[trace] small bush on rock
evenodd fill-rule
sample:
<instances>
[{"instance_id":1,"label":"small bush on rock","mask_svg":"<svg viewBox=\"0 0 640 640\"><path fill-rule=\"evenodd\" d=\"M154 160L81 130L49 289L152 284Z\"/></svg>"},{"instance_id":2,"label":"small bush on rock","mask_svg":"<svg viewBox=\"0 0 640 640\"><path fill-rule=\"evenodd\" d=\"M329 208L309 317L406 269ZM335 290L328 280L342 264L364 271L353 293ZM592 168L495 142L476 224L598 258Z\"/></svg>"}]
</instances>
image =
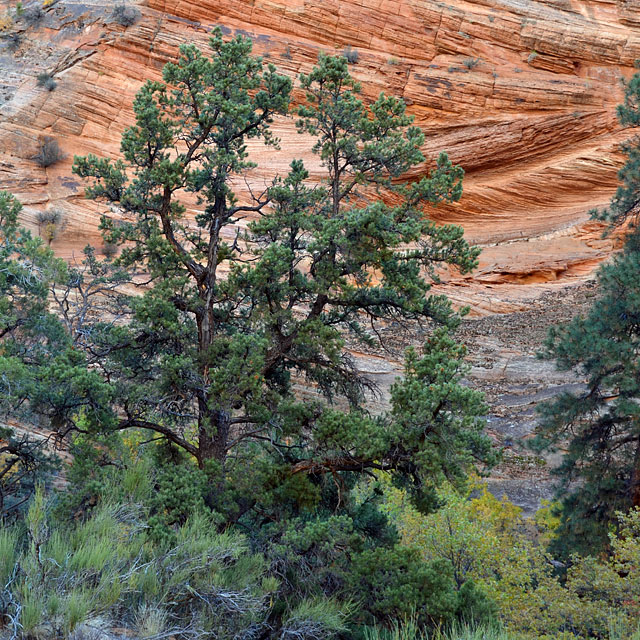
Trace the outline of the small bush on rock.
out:
<instances>
[{"instance_id":1,"label":"small bush on rock","mask_svg":"<svg viewBox=\"0 0 640 640\"><path fill-rule=\"evenodd\" d=\"M22 42L22 35L16 32L9 34L6 38L8 51L14 52L18 50Z\"/></svg>"},{"instance_id":2,"label":"small bush on rock","mask_svg":"<svg viewBox=\"0 0 640 640\"><path fill-rule=\"evenodd\" d=\"M106 242L102 248L102 253L107 259L111 259L117 255L118 251L118 246L114 243Z\"/></svg>"},{"instance_id":3,"label":"small bush on rock","mask_svg":"<svg viewBox=\"0 0 640 640\"><path fill-rule=\"evenodd\" d=\"M39 151L33 158L41 167L46 168L55 164L65 158L65 154L60 148L56 139L46 135L39 144Z\"/></svg>"},{"instance_id":4,"label":"small bush on rock","mask_svg":"<svg viewBox=\"0 0 640 640\"><path fill-rule=\"evenodd\" d=\"M33 25L37 24L44 18L45 14L44 10L40 4L36 4L26 9L25 9L22 15L23 20L29 25Z\"/></svg>"},{"instance_id":5,"label":"small bush on rock","mask_svg":"<svg viewBox=\"0 0 640 640\"><path fill-rule=\"evenodd\" d=\"M13 26L13 20L11 16L7 13L0 16L0 33L5 33L9 31Z\"/></svg>"},{"instance_id":6,"label":"small bush on rock","mask_svg":"<svg viewBox=\"0 0 640 640\"><path fill-rule=\"evenodd\" d=\"M343 55L347 60L350 64L354 64L358 62L359 55L357 50L353 49L348 45L343 51Z\"/></svg>"},{"instance_id":7,"label":"small bush on rock","mask_svg":"<svg viewBox=\"0 0 640 640\"><path fill-rule=\"evenodd\" d=\"M38 212L37 216L38 228L41 237L46 240L46 241L49 246L55 238L62 227L64 215L62 210L56 208Z\"/></svg>"},{"instance_id":8,"label":"small bush on rock","mask_svg":"<svg viewBox=\"0 0 640 640\"><path fill-rule=\"evenodd\" d=\"M44 73L39 74L37 78L37 82L38 86L46 89L49 91L53 91L57 86L56 82L52 75L47 72L42 72Z\"/></svg>"},{"instance_id":9,"label":"small bush on rock","mask_svg":"<svg viewBox=\"0 0 640 640\"><path fill-rule=\"evenodd\" d=\"M114 7L112 14L112 19L122 26L127 27L131 26L136 23L140 16L140 12L137 8L123 4L119 4Z\"/></svg>"}]
</instances>

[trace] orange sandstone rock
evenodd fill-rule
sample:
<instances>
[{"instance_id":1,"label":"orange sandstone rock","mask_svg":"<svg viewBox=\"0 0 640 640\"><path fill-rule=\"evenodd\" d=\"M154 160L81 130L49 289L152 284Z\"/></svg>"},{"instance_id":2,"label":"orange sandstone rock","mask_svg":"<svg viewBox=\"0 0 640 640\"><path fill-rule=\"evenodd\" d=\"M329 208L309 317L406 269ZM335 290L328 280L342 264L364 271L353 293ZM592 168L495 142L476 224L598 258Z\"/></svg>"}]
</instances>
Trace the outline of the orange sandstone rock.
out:
<instances>
[{"instance_id":1,"label":"orange sandstone rock","mask_svg":"<svg viewBox=\"0 0 640 640\"><path fill-rule=\"evenodd\" d=\"M320 52L339 53L348 48L358 53L352 72L362 82L366 99L373 99L381 91L402 96L427 136L424 149L428 162L414 170L408 179L419 178L442 149L466 169L465 192L461 203L425 212L437 221L463 224L469 238L485 247L478 272L470 277L450 277L444 287L459 303L470 303L479 314L521 309L535 293L583 278L612 250L611 241L600 240L600 228L587 221L590 208L606 204L616 187L616 173L622 161L618 145L629 135L616 124L615 105L622 99L620 76L630 76L634 59L640 58L640 3L630 0L603 3L592 0L446 0L149 0L140 6L141 20L127 29L111 21L112 0L59 0L51 4L42 23L28 28L18 20L13 27L23 38L13 52L6 39L0 40L0 188L12 190L25 205L24 223L34 226L38 210L54 206L64 208L68 225L52 245L64 257L78 252L87 242L102 244L96 228L103 207L82 199L83 186L69 171L73 155L91 153L117 157L122 130L133 121L132 98L144 79L158 78L163 64L174 57L180 42L193 42L205 46L211 27L219 24L228 35L243 33L253 39L254 50L291 77L310 69ZM321 168L310 152L309 140L296 134L293 119L281 119L274 125L283 147L278 154L254 144L250 149L260 167L248 178L252 186L263 185L277 173L285 172L292 157L303 157L314 179L321 177ZM54 136L67 156L63 161L43 170L32 159L42 135ZM53 74L59 86L52 92L36 86L36 76L44 70ZM10 11L11 2L0 0L0 15Z\"/></svg>"}]
</instances>

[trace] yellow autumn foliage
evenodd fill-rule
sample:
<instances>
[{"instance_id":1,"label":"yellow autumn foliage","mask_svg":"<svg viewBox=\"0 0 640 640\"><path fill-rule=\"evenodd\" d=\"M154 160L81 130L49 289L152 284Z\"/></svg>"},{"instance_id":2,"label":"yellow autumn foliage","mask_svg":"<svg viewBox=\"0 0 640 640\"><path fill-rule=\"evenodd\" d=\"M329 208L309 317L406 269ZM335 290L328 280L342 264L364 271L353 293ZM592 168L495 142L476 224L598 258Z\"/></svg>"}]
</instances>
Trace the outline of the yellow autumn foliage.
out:
<instances>
[{"instance_id":1,"label":"yellow autumn foliage","mask_svg":"<svg viewBox=\"0 0 640 640\"><path fill-rule=\"evenodd\" d=\"M426 560L446 560L451 564L458 586L471 579L495 602L501 622L508 631L522 637L550 640L616 637L637 640L640 636L640 583L640 510L620 517L620 532L612 537L613 556L607 559L575 557L563 583L554 569L554 561L544 548L556 525L556 518L550 504L546 503L534 521L523 518L521 510L504 497L500 500L493 496L484 484L475 481L463 495L447 485L438 493L443 506L432 514L424 515L415 509L406 494L383 478L384 494L383 510L396 526L403 544L417 548Z\"/></svg>"},{"instance_id":2,"label":"yellow autumn foliage","mask_svg":"<svg viewBox=\"0 0 640 640\"><path fill-rule=\"evenodd\" d=\"M14 22L12 17L9 13L0 14L0 33L6 32L10 30L13 26Z\"/></svg>"}]
</instances>

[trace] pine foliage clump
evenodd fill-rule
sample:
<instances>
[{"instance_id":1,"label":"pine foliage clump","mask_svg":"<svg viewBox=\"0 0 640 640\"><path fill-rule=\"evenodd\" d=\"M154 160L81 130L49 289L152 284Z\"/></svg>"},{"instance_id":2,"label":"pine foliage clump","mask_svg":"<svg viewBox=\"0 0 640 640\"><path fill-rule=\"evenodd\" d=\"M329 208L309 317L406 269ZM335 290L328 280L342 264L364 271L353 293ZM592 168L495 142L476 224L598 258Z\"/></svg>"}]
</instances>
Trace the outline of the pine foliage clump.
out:
<instances>
[{"instance_id":1,"label":"pine foliage clump","mask_svg":"<svg viewBox=\"0 0 640 640\"><path fill-rule=\"evenodd\" d=\"M554 358L560 369L573 370L586 380L586 391L577 393L564 393L543 406L540 426L533 446L539 450L566 448L562 463L555 471L561 482L559 491L562 496L562 535L556 545L558 551L568 555L571 550L586 553L607 546L610 527L614 525L616 512L640 506L640 391L639 382L640 360L638 356L640 305L640 234L637 228L637 220L640 189L640 140L636 135L623 146L627 160L619 175L622 183L608 208L594 215L615 224L630 223L624 250L598 271L598 297L586 315L550 331L543 357ZM625 86L625 102L617 109L621 125L636 127L640 125L640 74L636 74Z\"/></svg>"}]
</instances>

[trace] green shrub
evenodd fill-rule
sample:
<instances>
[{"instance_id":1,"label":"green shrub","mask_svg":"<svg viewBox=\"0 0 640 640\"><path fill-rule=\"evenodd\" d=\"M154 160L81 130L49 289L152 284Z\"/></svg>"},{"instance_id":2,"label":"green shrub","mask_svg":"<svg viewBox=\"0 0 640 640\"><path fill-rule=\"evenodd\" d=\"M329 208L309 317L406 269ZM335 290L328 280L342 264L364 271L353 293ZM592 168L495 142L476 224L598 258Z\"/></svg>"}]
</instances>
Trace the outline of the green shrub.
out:
<instances>
[{"instance_id":1,"label":"green shrub","mask_svg":"<svg viewBox=\"0 0 640 640\"><path fill-rule=\"evenodd\" d=\"M330 599L322 598L313 600L303 600L293 609L284 621L281 636L282 640L295 640L302 638L313 640L328 640L337 634L348 631L345 622L347 615L343 605Z\"/></svg>"},{"instance_id":2,"label":"green shrub","mask_svg":"<svg viewBox=\"0 0 640 640\"><path fill-rule=\"evenodd\" d=\"M92 609L92 603L91 598L88 592L84 590L74 590L68 596L65 601L63 606L64 616L64 631L69 636L79 625L87 620Z\"/></svg>"},{"instance_id":3,"label":"green shrub","mask_svg":"<svg viewBox=\"0 0 640 640\"><path fill-rule=\"evenodd\" d=\"M166 630L169 620L168 614L163 608L145 603L142 603L136 613L134 626L138 635L143 639L159 636Z\"/></svg>"},{"instance_id":4,"label":"green shrub","mask_svg":"<svg viewBox=\"0 0 640 640\"><path fill-rule=\"evenodd\" d=\"M395 620L390 629L378 626L366 628L364 634L364 640L429 640L427 632L416 623L415 615L404 619L402 622Z\"/></svg>"},{"instance_id":5,"label":"green shrub","mask_svg":"<svg viewBox=\"0 0 640 640\"><path fill-rule=\"evenodd\" d=\"M47 72L43 72L37 76L37 85L50 91L53 91L57 86L56 82L52 75Z\"/></svg>"},{"instance_id":6,"label":"green shrub","mask_svg":"<svg viewBox=\"0 0 640 640\"><path fill-rule=\"evenodd\" d=\"M407 548L397 547L393 549L379 548L365 551L354 558L351 572L349 576L350 585L356 596L363 604L363 608L380 623L395 619L402 619L418 611L418 621L421 626L436 622L444 622L452 620L457 613L458 601L451 568L442 562L427 564L421 560L417 551Z\"/></svg>"},{"instance_id":7,"label":"green shrub","mask_svg":"<svg viewBox=\"0 0 640 640\"><path fill-rule=\"evenodd\" d=\"M42 602L39 594L33 593L24 593L20 599L19 619L19 623L23 632L28 638L35 634L44 621L44 617L42 609Z\"/></svg>"},{"instance_id":8,"label":"green shrub","mask_svg":"<svg viewBox=\"0 0 640 640\"><path fill-rule=\"evenodd\" d=\"M16 529L4 528L0 530L0 585L6 584L14 568L17 549L18 536Z\"/></svg>"},{"instance_id":9,"label":"green shrub","mask_svg":"<svg viewBox=\"0 0 640 640\"><path fill-rule=\"evenodd\" d=\"M401 621L397 621L388 629L379 626L367 628L364 633L364 640L525 640L524 637L512 634L499 628L482 626L466 623L455 623L450 626L437 629L432 633L428 633L416 623L415 615Z\"/></svg>"},{"instance_id":10,"label":"green shrub","mask_svg":"<svg viewBox=\"0 0 640 640\"><path fill-rule=\"evenodd\" d=\"M149 515L140 505L100 503L83 522L66 524L51 513L43 492L38 490L28 511L24 528L4 531L0 536L0 570L14 577L1 601L10 603L4 614L23 627L19 638L69 638L85 635L84 625L97 618L108 620L112 626L134 630L142 637L151 638L170 629L180 638L182 630L226 640L239 636L265 623L277 581L264 579L266 566L263 557L251 553L245 539L235 533L217 533L211 518L196 516L175 530L175 544L156 544L149 537L145 522ZM293 610L290 620L298 620L302 614ZM324 619L331 621L328 608Z\"/></svg>"}]
</instances>

